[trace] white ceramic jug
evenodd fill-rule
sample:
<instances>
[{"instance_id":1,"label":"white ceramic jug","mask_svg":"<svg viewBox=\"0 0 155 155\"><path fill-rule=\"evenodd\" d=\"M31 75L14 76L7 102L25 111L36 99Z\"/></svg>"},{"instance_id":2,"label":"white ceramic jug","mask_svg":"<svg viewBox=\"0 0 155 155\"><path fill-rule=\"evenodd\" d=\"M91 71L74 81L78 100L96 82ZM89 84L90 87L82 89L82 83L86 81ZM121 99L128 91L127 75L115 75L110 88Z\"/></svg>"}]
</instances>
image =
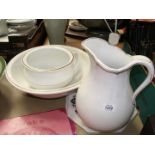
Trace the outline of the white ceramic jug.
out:
<instances>
[{"instance_id":1,"label":"white ceramic jug","mask_svg":"<svg viewBox=\"0 0 155 155\"><path fill-rule=\"evenodd\" d=\"M144 56L138 55L132 56L126 53L118 47L110 45L109 43L102 39L96 38L88 38L82 42L82 47L87 51L90 58L91 65L89 71L83 78L77 93L76 97L76 101L77 115L81 121L85 125L89 128L96 131L115 131L120 129L126 126L133 114L135 107L135 99L138 94L150 83L153 78L154 74L154 68L153 64L150 59ZM131 68L135 65L142 65L146 67L148 71L147 77L141 85L133 93L130 83L130 74Z\"/></svg>"}]
</instances>

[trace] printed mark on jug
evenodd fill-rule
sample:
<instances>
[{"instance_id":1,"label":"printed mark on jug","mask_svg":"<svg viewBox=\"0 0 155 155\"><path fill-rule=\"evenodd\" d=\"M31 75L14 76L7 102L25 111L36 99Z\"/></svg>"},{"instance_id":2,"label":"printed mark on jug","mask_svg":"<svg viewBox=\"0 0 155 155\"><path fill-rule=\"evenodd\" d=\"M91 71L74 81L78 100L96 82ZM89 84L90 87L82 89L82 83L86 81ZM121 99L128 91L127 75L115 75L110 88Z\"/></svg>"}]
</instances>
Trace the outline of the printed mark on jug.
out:
<instances>
[{"instance_id":1,"label":"printed mark on jug","mask_svg":"<svg viewBox=\"0 0 155 155\"><path fill-rule=\"evenodd\" d=\"M106 105L105 108L106 111L112 111L113 110L113 106L111 105Z\"/></svg>"},{"instance_id":2,"label":"printed mark on jug","mask_svg":"<svg viewBox=\"0 0 155 155\"><path fill-rule=\"evenodd\" d=\"M75 94L71 100L72 105L75 110L76 114L77 113L76 104L76 97Z\"/></svg>"}]
</instances>

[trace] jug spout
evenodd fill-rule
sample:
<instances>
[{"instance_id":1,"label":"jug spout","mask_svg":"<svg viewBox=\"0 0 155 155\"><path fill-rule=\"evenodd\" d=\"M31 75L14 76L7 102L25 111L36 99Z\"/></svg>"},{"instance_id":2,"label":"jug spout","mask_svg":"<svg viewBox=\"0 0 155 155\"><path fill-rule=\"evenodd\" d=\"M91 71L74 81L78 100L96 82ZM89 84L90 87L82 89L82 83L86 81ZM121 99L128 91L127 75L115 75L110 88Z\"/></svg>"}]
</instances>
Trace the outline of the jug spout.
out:
<instances>
[{"instance_id":1,"label":"jug spout","mask_svg":"<svg viewBox=\"0 0 155 155\"><path fill-rule=\"evenodd\" d=\"M109 72L118 73L128 69L129 68L129 64L132 60L132 56L129 55L124 52L124 51L117 47L109 44L107 41L100 38L98 38L92 37L94 38L89 38L83 41L81 45L90 56L97 64L105 70Z\"/></svg>"}]
</instances>

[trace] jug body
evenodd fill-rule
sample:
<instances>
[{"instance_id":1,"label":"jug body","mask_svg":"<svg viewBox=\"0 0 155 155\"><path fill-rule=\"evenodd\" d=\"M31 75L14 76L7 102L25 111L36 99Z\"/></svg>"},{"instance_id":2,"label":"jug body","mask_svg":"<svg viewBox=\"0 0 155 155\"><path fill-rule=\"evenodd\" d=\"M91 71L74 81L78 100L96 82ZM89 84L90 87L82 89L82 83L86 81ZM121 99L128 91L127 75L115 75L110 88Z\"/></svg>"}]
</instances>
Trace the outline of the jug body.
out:
<instances>
[{"instance_id":1,"label":"jug body","mask_svg":"<svg viewBox=\"0 0 155 155\"><path fill-rule=\"evenodd\" d=\"M129 120L134 110L135 105L134 105L132 100L133 92L129 82L129 77L130 71L128 70L122 73L118 74L111 73L104 70L97 65L91 59L91 69L87 75L83 80L78 90L76 98L76 104L77 110L79 115L83 121L88 127L98 131L109 131L116 130L124 126Z\"/></svg>"}]
</instances>

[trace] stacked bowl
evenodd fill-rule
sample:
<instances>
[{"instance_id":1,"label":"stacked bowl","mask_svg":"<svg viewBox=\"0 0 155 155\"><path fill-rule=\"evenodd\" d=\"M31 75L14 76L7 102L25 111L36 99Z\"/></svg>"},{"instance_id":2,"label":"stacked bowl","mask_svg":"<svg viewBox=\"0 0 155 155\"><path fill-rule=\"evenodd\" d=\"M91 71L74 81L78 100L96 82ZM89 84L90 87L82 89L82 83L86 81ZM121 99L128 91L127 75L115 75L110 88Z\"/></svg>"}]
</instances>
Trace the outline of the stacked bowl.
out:
<instances>
[{"instance_id":1,"label":"stacked bowl","mask_svg":"<svg viewBox=\"0 0 155 155\"><path fill-rule=\"evenodd\" d=\"M76 90L79 86L81 81L85 74L89 69L90 63L88 55L83 51L77 48L69 46L63 45L43 45L45 46L40 46L29 49L22 52L15 56L8 64L6 68L6 77L9 82L15 87L21 91L25 92L38 97L45 98L55 98L65 96L69 94L72 91Z\"/></svg>"},{"instance_id":2,"label":"stacked bowl","mask_svg":"<svg viewBox=\"0 0 155 155\"><path fill-rule=\"evenodd\" d=\"M51 47L46 47L36 48L28 52L24 55L22 60L24 71L24 75L32 87L40 89L41 88L45 89L52 88L50 89L63 87L66 85L72 80L73 76L74 61L74 57L72 53L65 49L60 47L50 46Z\"/></svg>"}]
</instances>

